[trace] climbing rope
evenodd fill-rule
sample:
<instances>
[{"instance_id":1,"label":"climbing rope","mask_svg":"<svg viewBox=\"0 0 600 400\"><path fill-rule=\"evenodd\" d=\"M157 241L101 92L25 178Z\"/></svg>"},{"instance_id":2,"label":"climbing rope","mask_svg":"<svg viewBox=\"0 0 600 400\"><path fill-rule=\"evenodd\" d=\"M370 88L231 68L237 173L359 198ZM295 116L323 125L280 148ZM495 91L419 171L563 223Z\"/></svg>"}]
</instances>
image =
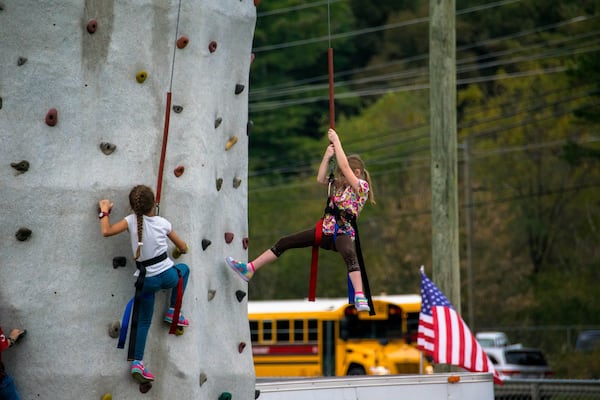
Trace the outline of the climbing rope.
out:
<instances>
[{"instance_id":1,"label":"climbing rope","mask_svg":"<svg viewBox=\"0 0 600 400\"><path fill-rule=\"evenodd\" d=\"M176 45L174 44L173 47L173 53L171 67L171 71L169 87L169 91L167 92L166 99L165 120L164 124L162 146L158 172L156 196L156 214L158 215L160 211L160 201L161 197L163 176L169 130L171 103L171 96L173 81L174 70L176 51ZM180 18L181 4L181 0L179 0L176 24L175 39L173 43L176 43L178 35Z\"/></svg>"}]
</instances>

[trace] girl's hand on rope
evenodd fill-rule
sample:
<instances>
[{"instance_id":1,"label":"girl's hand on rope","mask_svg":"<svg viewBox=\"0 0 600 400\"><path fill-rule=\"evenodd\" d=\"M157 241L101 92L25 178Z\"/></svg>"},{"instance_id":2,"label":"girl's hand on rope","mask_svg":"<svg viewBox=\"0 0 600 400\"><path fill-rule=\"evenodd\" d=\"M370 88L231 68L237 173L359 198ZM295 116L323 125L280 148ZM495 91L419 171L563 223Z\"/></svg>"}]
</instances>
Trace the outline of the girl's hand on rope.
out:
<instances>
[{"instance_id":1,"label":"girl's hand on rope","mask_svg":"<svg viewBox=\"0 0 600 400\"><path fill-rule=\"evenodd\" d=\"M335 149L333 144L331 144L327 146L324 156L324 159L330 160L334 155L335 153Z\"/></svg>"},{"instance_id":2,"label":"girl's hand on rope","mask_svg":"<svg viewBox=\"0 0 600 400\"><path fill-rule=\"evenodd\" d=\"M328 137L331 144L336 144L336 142L339 142L339 137L335 130L331 128L330 128L328 132Z\"/></svg>"},{"instance_id":3,"label":"girl's hand on rope","mask_svg":"<svg viewBox=\"0 0 600 400\"><path fill-rule=\"evenodd\" d=\"M108 199L104 199L99 201L99 206L100 210L106 212L110 212L113 207L113 203L109 200Z\"/></svg>"}]
</instances>

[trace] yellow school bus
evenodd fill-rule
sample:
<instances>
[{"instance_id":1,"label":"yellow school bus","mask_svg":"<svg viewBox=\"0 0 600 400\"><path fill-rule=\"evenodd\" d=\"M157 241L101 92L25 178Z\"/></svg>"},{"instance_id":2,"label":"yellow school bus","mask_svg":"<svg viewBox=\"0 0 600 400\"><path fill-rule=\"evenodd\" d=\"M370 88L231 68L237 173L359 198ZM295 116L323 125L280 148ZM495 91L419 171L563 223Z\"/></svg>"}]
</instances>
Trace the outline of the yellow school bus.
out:
<instances>
[{"instance_id":1,"label":"yellow school bus","mask_svg":"<svg viewBox=\"0 0 600 400\"><path fill-rule=\"evenodd\" d=\"M376 315L371 317L367 312L358 313L353 305L348 305L348 298L317 298L315 302L301 300L248 301L248 309L254 364L257 377L300 377L359 375L408 374L433 373L432 366L416 347L420 301L420 295L384 295L372 297Z\"/></svg>"}]
</instances>

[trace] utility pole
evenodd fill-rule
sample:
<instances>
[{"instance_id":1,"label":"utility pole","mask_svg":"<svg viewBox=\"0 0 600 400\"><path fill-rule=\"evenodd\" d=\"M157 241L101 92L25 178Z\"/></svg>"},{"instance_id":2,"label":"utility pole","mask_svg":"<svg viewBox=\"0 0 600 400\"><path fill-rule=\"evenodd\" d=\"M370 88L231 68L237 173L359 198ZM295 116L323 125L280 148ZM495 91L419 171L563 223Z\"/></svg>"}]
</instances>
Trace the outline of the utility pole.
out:
<instances>
[{"instance_id":1,"label":"utility pole","mask_svg":"<svg viewBox=\"0 0 600 400\"><path fill-rule=\"evenodd\" d=\"M430 80L430 108L431 154L432 216L432 275L436 284L444 293L459 313L461 304L460 283L458 229L457 156L456 95L455 0L430 0L429 58Z\"/></svg>"},{"instance_id":2,"label":"utility pole","mask_svg":"<svg viewBox=\"0 0 600 400\"><path fill-rule=\"evenodd\" d=\"M471 140L469 136L467 136L464 141L463 148L464 194L465 236L466 244L465 248L466 252L465 256L467 276L468 315L468 323L472 331L475 331L475 321L473 295L472 246L472 199L470 154Z\"/></svg>"}]
</instances>

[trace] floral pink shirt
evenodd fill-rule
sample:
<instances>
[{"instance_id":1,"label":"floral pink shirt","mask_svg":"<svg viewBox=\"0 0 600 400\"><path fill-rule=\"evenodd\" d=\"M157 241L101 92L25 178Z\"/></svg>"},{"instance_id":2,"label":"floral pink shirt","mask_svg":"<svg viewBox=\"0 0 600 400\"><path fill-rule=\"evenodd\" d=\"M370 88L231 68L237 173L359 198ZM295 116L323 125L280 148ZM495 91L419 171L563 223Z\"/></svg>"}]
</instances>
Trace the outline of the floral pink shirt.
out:
<instances>
[{"instance_id":1,"label":"floral pink shirt","mask_svg":"<svg viewBox=\"0 0 600 400\"><path fill-rule=\"evenodd\" d=\"M367 181L359 179L358 182L359 189L356 193L351 185L344 188L334 189L332 196L334 204L340 211L341 219L338 226L337 234L345 234L349 235L354 239L355 233L350 222L346 220L345 213L352 213L357 219L368 198L369 186ZM324 217L323 222L323 227L322 232L326 235L333 235L335 230L335 217L331 214L327 213Z\"/></svg>"}]
</instances>

